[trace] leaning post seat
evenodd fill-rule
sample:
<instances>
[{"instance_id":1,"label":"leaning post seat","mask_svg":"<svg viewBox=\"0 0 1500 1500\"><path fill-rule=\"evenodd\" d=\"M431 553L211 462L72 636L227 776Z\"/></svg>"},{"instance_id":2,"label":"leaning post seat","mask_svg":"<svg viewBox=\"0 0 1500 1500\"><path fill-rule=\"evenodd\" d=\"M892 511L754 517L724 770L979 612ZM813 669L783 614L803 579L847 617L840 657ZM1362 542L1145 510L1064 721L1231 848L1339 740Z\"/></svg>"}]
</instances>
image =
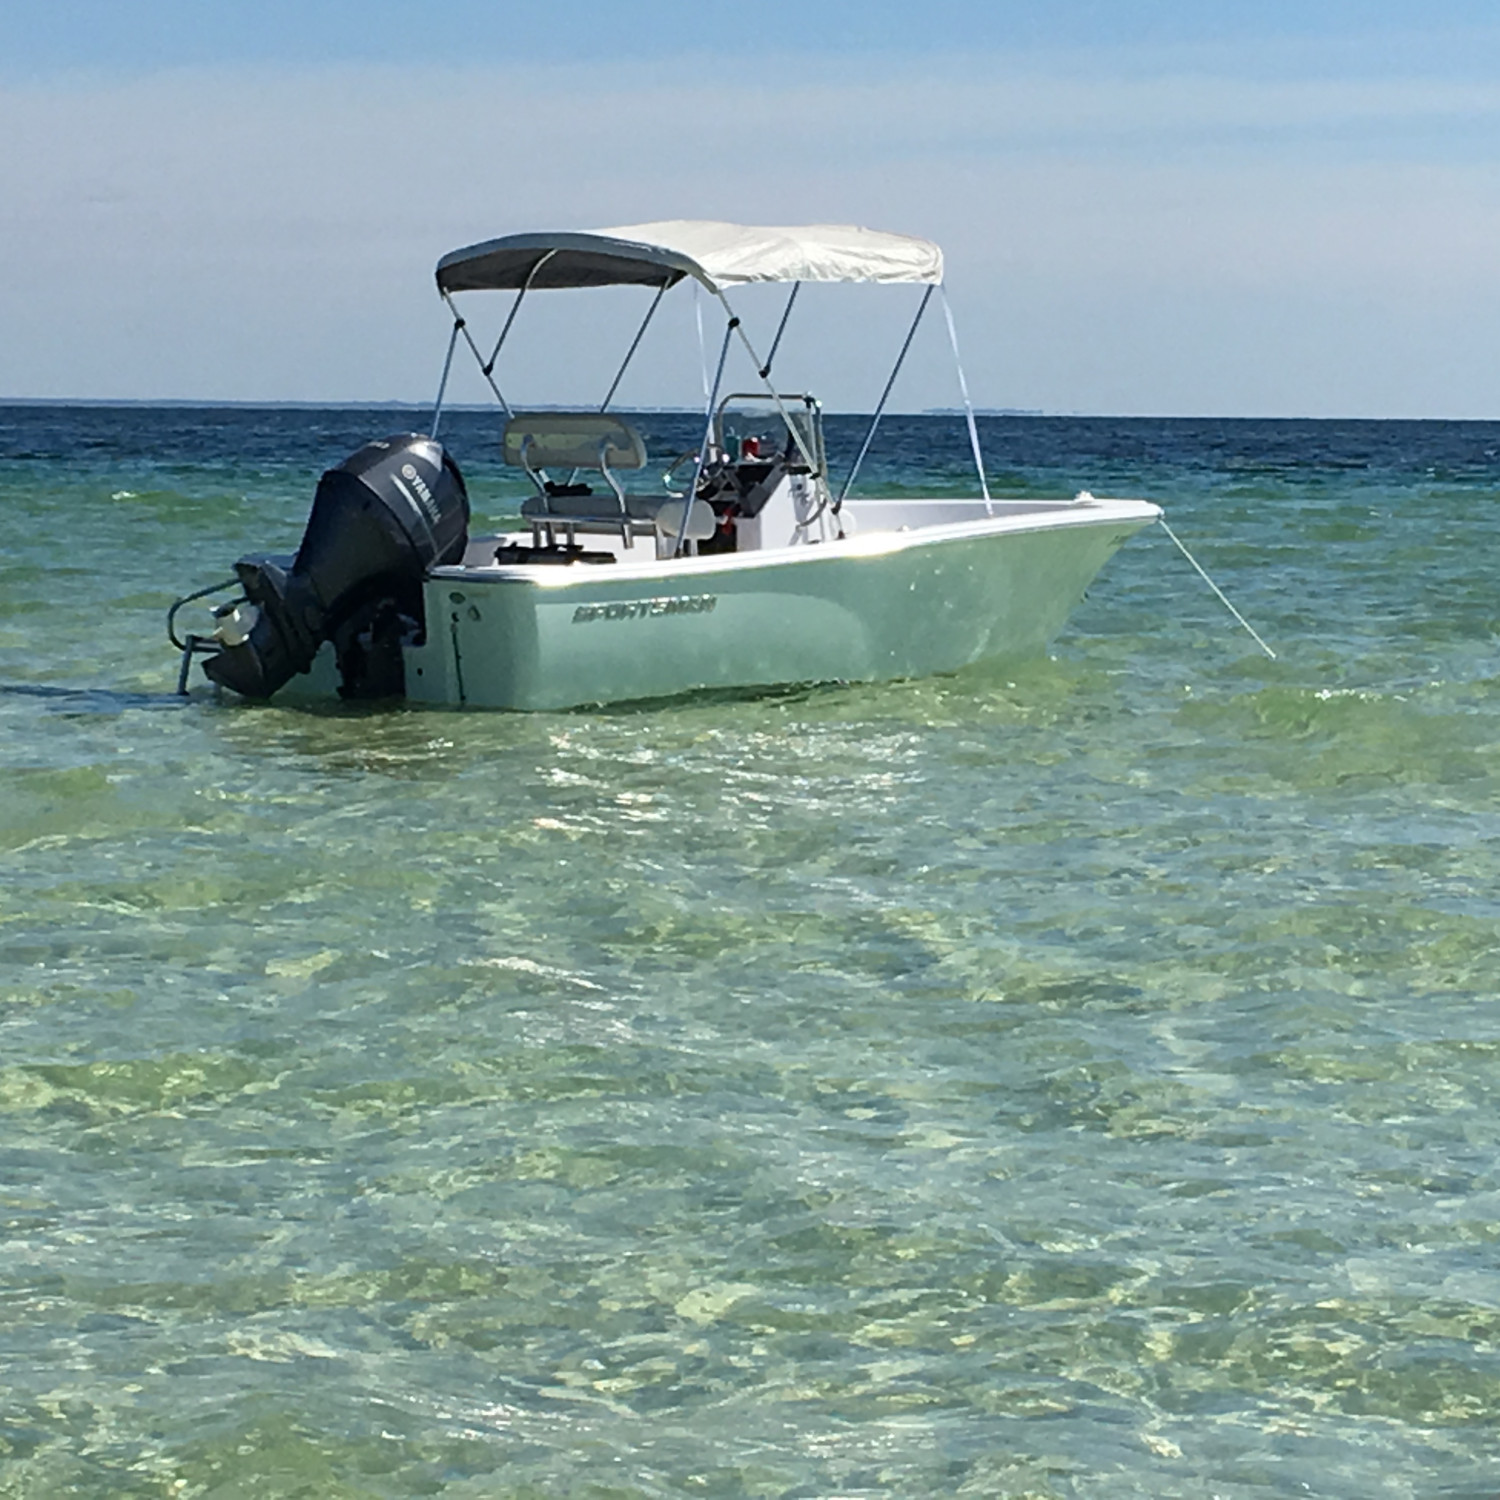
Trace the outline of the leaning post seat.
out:
<instances>
[{"instance_id":1,"label":"leaning post seat","mask_svg":"<svg viewBox=\"0 0 1500 1500\"><path fill-rule=\"evenodd\" d=\"M644 469L648 459L641 433L617 415L592 412L515 413L506 423L503 438L504 459L508 464L525 469L538 492L522 509L534 530L552 533L559 524L568 530L585 529L589 523L617 530L628 547L641 519L631 515L626 496L614 472ZM610 487L612 502L550 479L547 471L597 471ZM648 518L641 529L654 530Z\"/></svg>"}]
</instances>

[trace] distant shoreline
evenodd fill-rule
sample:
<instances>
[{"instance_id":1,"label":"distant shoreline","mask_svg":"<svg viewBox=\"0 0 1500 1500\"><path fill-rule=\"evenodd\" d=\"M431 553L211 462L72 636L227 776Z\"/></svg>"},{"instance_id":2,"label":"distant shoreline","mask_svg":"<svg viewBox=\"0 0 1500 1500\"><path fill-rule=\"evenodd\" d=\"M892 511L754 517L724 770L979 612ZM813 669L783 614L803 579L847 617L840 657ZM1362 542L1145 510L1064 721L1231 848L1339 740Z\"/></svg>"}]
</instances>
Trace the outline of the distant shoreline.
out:
<instances>
[{"instance_id":1,"label":"distant shoreline","mask_svg":"<svg viewBox=\"0 0 1500 1500\"><path fill-rule=\"evenodd\" d=\"M431 402L367 401L202 400L179 398L70 398L0 397L0 411L26 409L95 409L352 412L428 412ZM1341 415L1335 416L1182 414L1122 414L1103 412L1051 412L1039 409L995 408L975 408L976 418L1051 421L1195 422L1246 423L1495 424L1500 417L1376 416ZM620 405L611 409L624 414L702 417L702 407ZM887 410L886 417L952 419L963 417L964 408L941 407L912 411ZM494 403L449 403L443 409L448 413L485 414L499 412ZM538 411L567 411L579 409L576 404L535 403L526 409ZM870 417L870 412L826 411L825 417Z\"/></svg>"},{"instance_id":2,"label":"distant shoreline","mask_svg":"<svg viewBox=\"0 0 1500 1500\"><path fill-rule=\"evenodd\" d=\"M19 407L141 408L148 409L363 411L430 411L431 402L377 401L349 401L197 400L181 398L62 398L0 397L0 409ZM649 406L620 404L610 409L620 413L701 416L702 406ZM976 417L1035 417L1083 415L1007 408L975 408ZM910 411L889 410L886 415L901 416L963 417L965 409L944 407ZM445 403L444 412L488 413L500 410L494 403L454 403ZM578 404L532 403L524 409L535 411L570 411L579 409ZM866 413L832 412L827 415L870 415Z\"/></svg>"},{"instance_id":3,"label":"distant shoreline","mask_svg":"<svg viewBox=\"0 0 1500 1500\"><path fill-rule=\"evenodd\" d=\"M68 407L287 410L374 410L423 411L431 409L431 403L388 400L363 402L357 401L194 400L185 398L64 398L0 397L0 407L64 406ZM621 412L696 415L702 412L701 406L648 406L619 404L610 409ZM1079 415L1048 413L1040 409L1024 409L976 407L975 416L1039 417L1051 415ZM963 407L936 407L914 412L891 410L890 415L917 416L964 416ZM499 410L493 402L467 403L445 403L444 411L487 412ZM569 411L579 409L576 404L532 403L525 409L540 411Z\"/></svg>"}]
</instances>

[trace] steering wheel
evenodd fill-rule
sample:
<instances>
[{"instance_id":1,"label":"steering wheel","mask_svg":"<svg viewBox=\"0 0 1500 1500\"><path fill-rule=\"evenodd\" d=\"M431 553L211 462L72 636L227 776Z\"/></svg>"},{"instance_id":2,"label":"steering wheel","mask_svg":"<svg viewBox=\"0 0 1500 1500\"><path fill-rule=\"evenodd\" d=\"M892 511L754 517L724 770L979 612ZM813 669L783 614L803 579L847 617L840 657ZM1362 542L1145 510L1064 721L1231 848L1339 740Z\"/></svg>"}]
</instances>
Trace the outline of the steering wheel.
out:
<instances>
[{"instance_id":1,"label":"steering wheel","mask_svg":"<svg viewBox=\"0 0 1500 1500\"><path fill-rule=\"evenodd\" d=\"M670 489L673 474L688 461L696 464L700 450L694 449L685 451L677 456L663 473L662 482L669 495L680 499L685 492ZM700 483L721 472L731 465L720 451L711 447L700 477Z\"/></svg>"},{"instance_id":2,"label":"steering wheel","mask_svg":"<svg viewBox=\"0 0 1500 1500\"><path fill-rule=\"evenodd\" d=\"M698 455L698 450L694 449L685 451L677 456L663 473L662 482L669 495L680 498L684 492L675 491L671 489L671 478L678 468L688 461L696 462Z\"/></svg>"}]
</instances>

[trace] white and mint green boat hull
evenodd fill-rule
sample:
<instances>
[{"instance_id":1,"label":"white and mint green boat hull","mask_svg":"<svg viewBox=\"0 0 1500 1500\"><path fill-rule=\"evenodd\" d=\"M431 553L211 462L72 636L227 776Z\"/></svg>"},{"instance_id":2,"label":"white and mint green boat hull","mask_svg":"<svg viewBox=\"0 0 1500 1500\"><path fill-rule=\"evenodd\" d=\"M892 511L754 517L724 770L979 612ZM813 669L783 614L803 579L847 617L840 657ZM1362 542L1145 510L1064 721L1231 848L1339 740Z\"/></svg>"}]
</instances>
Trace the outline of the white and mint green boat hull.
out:
<instances>
[{"instance_id":1,"label":"white and mint green boat hull","mask_svg":"<svg viewBox=\"0 0 1500 1500\"><path fill-rule=\"evenodd\" d=\"M914 334L943 278L943 253L931 242L850 225L755 226L674 220L597 230L513 234L458 249L439 261L436 281L453 320L430 431L372 441L322 476L296 558L251 553L235 562L235 578L176 600L167 619L184 689L195 654L212 683L251 699L328 696L535 711L803 682L884 680L955 671L979 660L1040 652L1116 547L1162 514L1149 502L1077 496L1073 501L992 500L963 369L957 369L981 499L848 500ZM921 285L921 300L859 448L833 495L820 400L772 381L771 370L799 289L806 281ZM512 408L491 373L526 294L608 286L654 292L602 402L585 410ZM663 294L687 279L713 297L725 320L698 438L653 479L646 437L611 404ZM436 439L451 367L462 340L503 408L502 455L531 485L516 532L471 539L469 495L456 465ZM750 282L791 285L764 359L725 293ZM451 299L476 291L515 293L487 357ZM176 634L178 610L233 586L243 597L213 608L213 635ZM732 349L756 374L747 390L727 371Z\"/></svg>"},{"instance_id":2,"label":"white and mint green boat hull","mask_svg":"<svg viewBox=\"0 0 1500 1500\"><path fill-rule=\"evenodd\" d=\"M1156 506L1141 501L1079 499L1068 503L994 502L990 516L983 502L849 502L850 535L842 539L757 551L659 561L622 549L615 564L479 566L494 542L472 544L464 566L435 569L425 585L427 640L406 650L406 698L419 703L536 711L676 695L691 691L807 682L885 680L953 671L982 659L1036 653L1056 633L1104 563L1128 537L1160 516ZM296 686L317 691L333 663L321 661Z\"/></svg>"}]
</instances>

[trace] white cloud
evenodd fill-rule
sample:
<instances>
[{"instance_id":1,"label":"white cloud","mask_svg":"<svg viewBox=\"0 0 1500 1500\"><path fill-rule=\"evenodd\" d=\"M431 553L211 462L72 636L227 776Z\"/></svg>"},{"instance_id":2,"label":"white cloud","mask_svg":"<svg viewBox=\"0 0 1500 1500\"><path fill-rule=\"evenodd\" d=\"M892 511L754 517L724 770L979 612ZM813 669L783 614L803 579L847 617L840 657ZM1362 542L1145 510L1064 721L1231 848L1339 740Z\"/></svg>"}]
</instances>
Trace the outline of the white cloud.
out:
<instances>
[{"instance_id":1,"label":"white cloud","mask_svg":"<svg viewBox=\"0 0 1500 1500\"><path fill-rule=\"evenodd\" d=\"M1500 241L1500 88L1481 83L1388 79L1034 75L1003 59L927 60L911 67L763 68L764 84L708 58L661 67L172 72L124 82L85 77L0 92L0 192L7 206L0 241L0 394L283 399L425 399L431 393L445 331L429 273L444 249L511 230L692 215L766 221L853 220L928 235L944 244L976 400L1061 410L1488 415L1500 408L1494 256ZM809 317L788 354L836 407L869 404L907 313L898 293L829 288L803 301ZM609 337L589 337L589 381L571 384L558 348L593 322L587 297L570 308L542 299L509 369L523 399L583 399L598 389L628 335L629 309L607 299ZM685 292L642 364L662 375L662 399L693 400L698 379ZM901 405L948 404L953 384L935 331L917 352ZM684 335L670 376L665 334Z\"/></svg>"}]
</instances>

